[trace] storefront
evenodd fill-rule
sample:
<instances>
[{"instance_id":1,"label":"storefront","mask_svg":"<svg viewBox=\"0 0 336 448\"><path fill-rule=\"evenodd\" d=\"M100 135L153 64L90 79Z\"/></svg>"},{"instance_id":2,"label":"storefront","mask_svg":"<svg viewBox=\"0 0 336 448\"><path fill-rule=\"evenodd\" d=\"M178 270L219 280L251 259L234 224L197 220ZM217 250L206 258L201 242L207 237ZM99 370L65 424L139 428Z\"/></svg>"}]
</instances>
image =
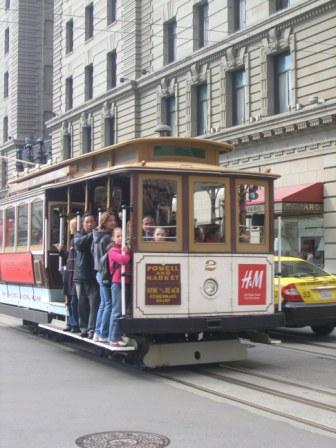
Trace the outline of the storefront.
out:
<instances>
[{"instance_id":1,"label":"storefront","mask_svg":"<svg viewBox=\"0 0 336 448\"><path fill-rule=\"evenodd\" d=\"M321 266L324 264L323 209L323 183L315 183L309 184L276 188L274 194L274 211L276 216L282 216L282 250L284 255L300 256ZM275 234L277 234L277 220L275 220Z\"/></svg>"},{"instance_id":2,"label":"storefront","mask_svg":"<svg viewBox=\"0 0 336 448\"><path fill-rule=\"evenodd\" d=\"M321 266L324 264L324 245L323 212L323 183L309 184L280 187L275 188L274 195L274 207L275 217L282 216L282 255L297 256L304 258ZM263 209L263 192L258 189L256 199L249 201L247 208L248 213L257 213ZM278 233L278 220L275 219L274 228L276 237Z\"/></svg>"}]
</instances>

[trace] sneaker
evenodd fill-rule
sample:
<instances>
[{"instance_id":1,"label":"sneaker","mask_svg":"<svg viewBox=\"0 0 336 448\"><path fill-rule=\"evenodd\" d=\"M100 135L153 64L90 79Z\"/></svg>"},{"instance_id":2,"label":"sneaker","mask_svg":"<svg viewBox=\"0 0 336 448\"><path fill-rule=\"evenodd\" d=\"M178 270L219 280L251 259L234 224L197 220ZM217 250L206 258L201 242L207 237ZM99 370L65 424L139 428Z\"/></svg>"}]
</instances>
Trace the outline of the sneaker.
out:
<instances>
[{"instance_id":1,"label":"sneaker","mask_svg":"<svg viewBox=\"0 0 336 448\"><path fill-rule=\"evenodd\" d=\"M94 333L95 332L91 331L88 333L88 337L89 339L93 339L94 335Z\"/></svg>"},{"instance_id":2,"label":"sneaker","mask_svg":"<svg viewBox=\"0 0 336 448\"><path fill-rule=\"evenodd\" d=\"M110 341L109 344L110 346L115 347L126 347L127 345L127 343L125 341L121 340L117 341Z\"/></svg>"},{"instance_id":3,"label":"sneaker","mask_svg":"<svg viewBox=\"0 0 336 448\"><path fill-rule=\"evenodd\" d=\"M105 343L109 342L107 338L102 337L98 337L98 342L103 343Z\"/></svg>"},{"instance_id":4,"label":"sneaker","mask_svg":"<svg viewBox=\"0 0 336 448\"><path fill-rule=\"evenodd\" d=\"M100 338L99 334L95 333L94 334L92 340L95 342L99 342Z\"/></svg>"},{"instance_id":5,"label":"sneaker","mask_svg":"<svg viewBox=\"0 0 336 448\"><path fill-rule=\"evenodd\" d=\"M89 336L87 331L86 330L82 330L80 333L80 336L83 338L87 338Z\"/></svg>"}]
</instances>

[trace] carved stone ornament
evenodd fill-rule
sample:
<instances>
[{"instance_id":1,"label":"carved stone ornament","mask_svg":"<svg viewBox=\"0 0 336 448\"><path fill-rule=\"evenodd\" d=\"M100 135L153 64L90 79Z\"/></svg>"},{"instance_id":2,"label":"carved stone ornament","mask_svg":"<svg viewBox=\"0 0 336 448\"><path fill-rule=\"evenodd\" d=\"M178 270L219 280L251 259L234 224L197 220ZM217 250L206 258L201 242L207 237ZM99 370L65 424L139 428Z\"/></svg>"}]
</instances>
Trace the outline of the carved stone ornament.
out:
<instances>
[{"instance_id":1,"label":"carved stone ornament","mask_svg":"<svg viewBox=\"0 0 336 448\"><path fill-rule=\"evenodd\" d=\"M70 132L70 125L69 123L65 121L66 122L62 122L61 131L62 135L68 135Z\"/></svg>"},{"instance_id":2,"label":"carved stone ornament","mask_svg":"<svg viewBox=\"0 0 336 448\"><path fill-rule=\"evenodd\" d=\"M208 64L202 64L204 65L196 64L196 63L191 66L187 76L187 82L194 85L196 84L200 84L207 81L207 78Z\"/></svg>"},{"instance_id":3,"label":"carved stone ornament","mask_svg":"<svg viewBox=\"0 0 336 448\"><path fill-rule=\"evenodd\" d=\"M102 117L105 118L110 118L114 116L115 114L115 105L113 102L112 104L106 101L105 103L104 101L102 112Z\"/></svg>"},{"instance_id":4,"label":"carved stone ornament","mask_svg":"<svg viewBox=\"0 0 336 448\"><path fill-rule=\"evenodd\" d=\"M270 29L267 37L263 39L263 46L265 47L266 53L270 54L271 53L275 53L282 50L290 47L290 43L291 29L290 27L283 30L280 30L275 27Z\"/></svg>"},{"instance_id":5,"label":"carved stone ornament","mask_svg":"<svg viewBox=\"0 0 336 448\"><path fill-rule=\"evenodd\" d=\"M169 80L166 78L162 78L160 82L159 89L159 95L160 97L164 97L172 95L174 95L175 91L176 78L173 78Z\"/></svg>"},{"instance_id":6,"label":"carved stone ornament","mask_svg":"<svg viewBox=\"0 0 336 448\"><path fill-rule=\"evenodd\" d=\"M84 112L82 112L81 115L80 121L81 127L89 127L90 125L90 117L88 113Z\"/></svg>"},{"instance_id":7,"label":"carved stone ornament","mask_svg":"<svg viewBox=\"0 0 336 448\"><path fill-rule=\"evenodd\" d=\"M246 50L246 46L239 49L235 49L234 47L231 47L226 50L225 54L222 59L222 64L225 70L227 71L234 70L242 66L244 66L244 62Z\"/></svg>"}]
</instances>

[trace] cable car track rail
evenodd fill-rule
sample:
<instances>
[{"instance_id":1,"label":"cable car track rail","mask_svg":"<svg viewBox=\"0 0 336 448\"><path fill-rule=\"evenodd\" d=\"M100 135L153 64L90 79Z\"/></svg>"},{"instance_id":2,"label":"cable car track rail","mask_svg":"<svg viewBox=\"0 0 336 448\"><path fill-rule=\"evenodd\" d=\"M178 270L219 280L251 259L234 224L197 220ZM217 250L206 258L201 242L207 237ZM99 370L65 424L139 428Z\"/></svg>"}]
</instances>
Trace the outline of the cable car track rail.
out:
<instances>
[{"instance_id":1,"label":"cable car track rail","mask_svg":"<svg viewBox=\"0 0 336 448\"><path fill-rule=\"evenodd\" d=\"M234 367L226 365L222 365L226 370L230 370L235 372L239 372L251 376L272 381L275 381L284 385L292 386L309 391L315 392L328 395L336 396L336 391L334 392L330 390L325 390L309 385L304 384L296 383L292 381L285 380L279 377L273 377L257 373L241 368Z\"/></svg>"},{"instance_id":2,"label":"cable car track rail","mask_svg":"<svg viewBox=\"0 0 336 448\"><path fill-rule=\"evenodd\" d=\"M329 426L297 415L291 414L282 410L272 408L272 407L241 398L232 394L215 390L214 389L203 385L197 384L185 378L178 378L163 372L153 372L150 374L188 388L195 391L202 392L211 396L226 400L257 410L279 417L310 427L336 437L336 427ZM322 409L320 405L321 403L312 404L312 400L307 400L307 404L300 400L300 403L310 407L308 408ZM278 398L278 394L272 394L271 391L262 391ZM247 384L239 386L245 389L252 389ZM226 378L219 381L222 382L226 382ZM287 398L285 398L290 401L294 401ZM188 372L192 372L189 369Z\"/></svg>"},{"instance_id":3,"label":"cable car track rail","mask_svg":"<svg viewBox=\"0 0 336 448\"><path fill-rule=\"evenodd\" d=\"M307 405L334 412L336 412L336 406L330 405L320 402L291 394L267 387L251 383L251 382L233 378L228 376L216 373L210 372L206 370L190 369L194 372L200 375L224 381L228 383L237 385L241 386L271 395L296 401ZM294 382L293 385L297 386Z\"/></svg>"}]
</instances>

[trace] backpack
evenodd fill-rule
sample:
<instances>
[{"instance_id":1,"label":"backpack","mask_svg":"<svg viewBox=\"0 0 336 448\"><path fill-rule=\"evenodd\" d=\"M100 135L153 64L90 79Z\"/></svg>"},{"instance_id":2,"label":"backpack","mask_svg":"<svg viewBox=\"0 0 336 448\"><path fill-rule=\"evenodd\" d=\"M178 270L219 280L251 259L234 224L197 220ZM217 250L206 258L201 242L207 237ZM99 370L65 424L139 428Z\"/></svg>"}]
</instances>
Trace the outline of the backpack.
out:
<instances>
[{"instance_id":1,"label":"backpack","mask_svg":"<svg viewBox=\"0 0 336 448\"><path fill-rule=\"evenodd\" d=\"M118 267L118 263L116 262L113 263L113 268L112 273L111 275L110 269L108 256L108 252L107 252L101 257L100 261L101 267L102 282L104 286L111 286L113 274Z\"/></svg>"}]
</instances>

